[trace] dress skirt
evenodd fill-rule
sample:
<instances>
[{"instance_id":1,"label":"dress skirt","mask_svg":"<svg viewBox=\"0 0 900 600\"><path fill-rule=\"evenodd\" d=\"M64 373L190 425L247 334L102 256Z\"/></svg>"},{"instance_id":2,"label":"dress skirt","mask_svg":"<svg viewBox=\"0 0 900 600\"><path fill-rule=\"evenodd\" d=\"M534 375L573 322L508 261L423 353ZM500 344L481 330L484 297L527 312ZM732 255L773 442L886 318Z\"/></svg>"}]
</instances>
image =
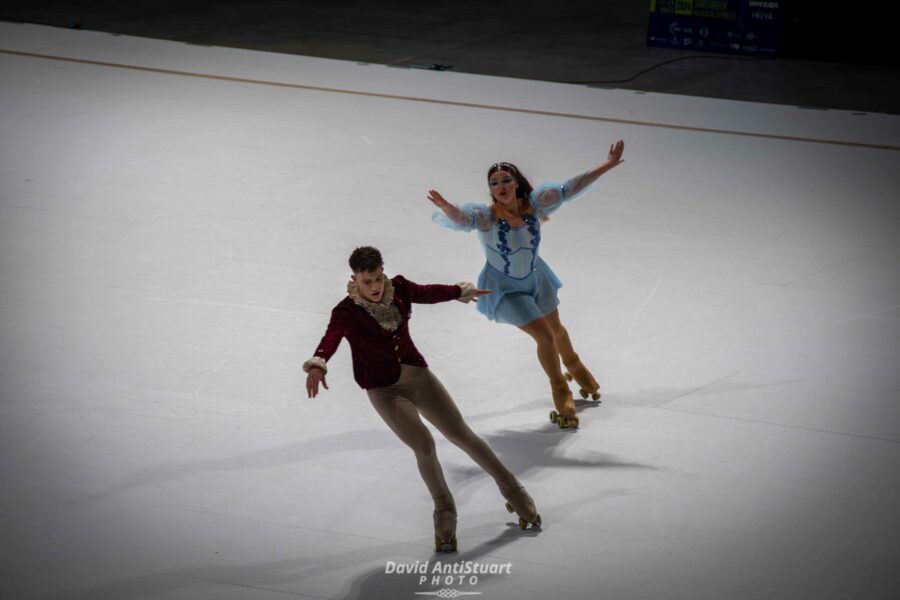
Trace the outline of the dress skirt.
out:
<instances>
[{"instance_id":1,"label":"dress skirt","mask_svg":"<svg viewBox=\"0 0 900 600\"><path fill-rule=\"evenodd\" d=\"M479 297L477 301L477 310L489 319L497 322L520 326L535 320L555 310L559 304L558 290L562 287L562 283L553 271L540 257L536 257L533 271L527 276L521 279L509 276L488 264L485 265L478 278L477 284L480 289L492 289L492 293Z\"/></svg>"}]
</instances>

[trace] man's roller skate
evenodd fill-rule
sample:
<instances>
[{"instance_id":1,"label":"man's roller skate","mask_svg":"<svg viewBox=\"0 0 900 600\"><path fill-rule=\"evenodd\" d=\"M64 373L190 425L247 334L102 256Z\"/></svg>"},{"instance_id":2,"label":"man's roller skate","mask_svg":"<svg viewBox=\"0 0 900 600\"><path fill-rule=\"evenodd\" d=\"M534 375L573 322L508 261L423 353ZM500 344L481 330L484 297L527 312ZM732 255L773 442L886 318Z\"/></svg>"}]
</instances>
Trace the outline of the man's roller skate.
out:
<instances>
[{"instance_id":1,"label":"man's roller skate","mask_svg":"<svg viewBox=\"0 0 900 600\"><path fill-rule=\"evenodd\" d=\"M599 402L601 395L599 389L599 385L589 370L583 364L577 357L574 361L568 363L564 362L567 370L564 375L568 381L576 380L580 388L580 394L583 399L587 399L589 395L592 400Z\"/></svg>"},{"instance_id":2,"label":"man's roller skate","mask_svg":"<svg viewBox=\"0 0 900 600\"><path fill-rule=\"evenodd\" d=\"M515 512L519 517L519 527L524 530L530 528L532 529L541 527L541 518L536 509L533 499L521 485L520 484L508 491L501 490L502 495L506 498L506 508L510 513Z\"/></svg>"},{"instance_id":3,"label":"man's roller skate","mask_svg":"<svg viewBox=\"0 0 900 600\"><path fill-rule=\"evenodd\" d=\"M457 516L455 504L452 498L444 497L440 498L435 498L435 508L433 514L435 537L435 552L457 552L457 546L456 530L457 520Z\"/></svg>"},{"instance_id":4,"label":"man's roller skate","mask_svg":"<svg viewBox=\"0 0 900 600\"><path fill-rule=\"evenodd\" d=\"M560 429L578 428L579 424L579 420L575 413L575 406L571 391L566 382L552 385L552 391L553 399L556 409L550 412L550 421L557 424Z\"/></svg>"}]
</instances>

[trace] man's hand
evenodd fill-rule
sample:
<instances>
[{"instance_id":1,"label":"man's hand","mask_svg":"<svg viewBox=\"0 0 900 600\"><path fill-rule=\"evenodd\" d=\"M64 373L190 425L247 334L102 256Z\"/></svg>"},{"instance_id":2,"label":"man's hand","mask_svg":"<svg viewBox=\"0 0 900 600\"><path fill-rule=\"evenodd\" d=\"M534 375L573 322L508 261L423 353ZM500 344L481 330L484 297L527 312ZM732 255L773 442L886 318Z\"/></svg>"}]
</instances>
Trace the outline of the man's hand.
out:
<instances>
[{"instance_id":1,"label":"man's hand","mask_svg":"<svg viewBox=\"0 0 900 600\"><path fill-rule=\"evenodd\" d=\"M319 383L321 382L325 389L329 389L325 377L325 372L321 369L317 367L314 367L309 370L306 385L309 398L315 398L319 391Z\"/></svg>"}]
</instances>

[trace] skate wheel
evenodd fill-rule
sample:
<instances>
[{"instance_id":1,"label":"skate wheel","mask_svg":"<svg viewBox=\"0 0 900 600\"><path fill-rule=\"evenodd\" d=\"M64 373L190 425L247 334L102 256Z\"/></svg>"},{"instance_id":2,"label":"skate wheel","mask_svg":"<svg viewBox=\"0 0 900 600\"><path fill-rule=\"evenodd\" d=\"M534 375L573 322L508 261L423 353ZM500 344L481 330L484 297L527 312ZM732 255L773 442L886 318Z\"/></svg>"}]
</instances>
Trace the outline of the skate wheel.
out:
<instances>
[{"instance_id":1,"label":"skate wheel","mask_svg":"<svg viewBox=\"0 0 900 600\"><path fill-rule=\"evenodd\" d=\"M507 502L505 504L506 510L510 513L514 512L514 508L512 507L511 503Z\"/></svg>"},{"instance_id":2,"label":"skate wheel","mask_svg":"<svg viewBox=\"0 0 900 600\"><path fill-rule=\"evenodd\" d=\"M578 428L579 422L577 415L572 417L560 417L559 423L559 427L565 429L571 428L573 429Z\"/></svg>"},{"instance_id":3,"label":"skate wheel","mask_svg":"<svg viewBox=\"0 0 900 600\"><path fill-rule=\"evenodd\" d=\"M573 380L573 376L567 371L566 370L563 374L566 380L571 382Z\"/></svg>"},{"instance_id":4,"label":"skate wheel","mask_svg":"<svg viewBox=\"0 0 900 600\"><path fill-rule=\"evenodd\" d=\"M593 393L595 394L591 394L592 399L599 402L601 397L601 394L599 393Z\"/></svg>"},{"instance_id":5,"label":"skate wheel","mask_svg":"<svg viewBox=\"0 0 900 600\"><path fill-rule=\"evenodd\" d=\"M444 541L435 533L435 552L457 552L457 539L454 534L449 541Z\"/></svg>"},{"instance_id":6,"label":"skate wheel","mask_svg":"<svg viewBox=\"0 0 900 600\"><path fill-rule=\"evenodd\" d=\"M583 389L580 389L579 392L582 398L582 399L586 399L589 395L590 394Z\"/></svg>"},{"instance_id":7,"label":"skate wheel","mask_svg":"<svg viewBox=\"0 0 900 600\"><path fill-rule=\"evenodd\" d=\"M525 530L530 529L541 528L541 524L542 522L539 513L535 518L535 522L529 522L520 516L519 523L520 529Z\"/></svg>"},{"instance_id":8,"label":"skate wheel","mask_svg":"<svg viewBox=\"0 0 900 600\"><path fill-rule=\"evenodd\" d=\"M551 424L552 423L557 423L559 419L559 414L555 410L550 412L549 416Z\"/></svg>"}]
</instances>

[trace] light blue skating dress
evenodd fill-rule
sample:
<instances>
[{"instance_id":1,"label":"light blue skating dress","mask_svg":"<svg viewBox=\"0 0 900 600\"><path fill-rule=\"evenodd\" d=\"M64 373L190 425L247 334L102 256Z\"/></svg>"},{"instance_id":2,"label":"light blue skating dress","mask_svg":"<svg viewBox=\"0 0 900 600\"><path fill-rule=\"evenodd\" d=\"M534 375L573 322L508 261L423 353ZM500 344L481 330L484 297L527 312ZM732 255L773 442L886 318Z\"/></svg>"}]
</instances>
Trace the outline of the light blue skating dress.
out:
<instances>
[{"instance_id":1,"label":"light blue skating dress","mask_svg":"<svg viewBox=\"0 0 900 600\"><path fill-rule=\"evenodd\" d=\"M513 227L504 219L495 219L489 205L470 203L459 208L465 216L465 222L456 222L441 212L434 213L432 220L438 224L451 229L462 231L476 230L486 257L486 263L477 280L478 288L493 290L490 294L477 298L477 310L489 319L518 326L528 323L553 311L559 305L558 292L563 283L538 254L541 237L541 218L550 215L565 203L584 192L589 186L582 186L583 175L577 175L561 185L547 182L536 187L529 196L531 208L521 215L525 223L519 227Z\"/></svg>"}]
</instances>

